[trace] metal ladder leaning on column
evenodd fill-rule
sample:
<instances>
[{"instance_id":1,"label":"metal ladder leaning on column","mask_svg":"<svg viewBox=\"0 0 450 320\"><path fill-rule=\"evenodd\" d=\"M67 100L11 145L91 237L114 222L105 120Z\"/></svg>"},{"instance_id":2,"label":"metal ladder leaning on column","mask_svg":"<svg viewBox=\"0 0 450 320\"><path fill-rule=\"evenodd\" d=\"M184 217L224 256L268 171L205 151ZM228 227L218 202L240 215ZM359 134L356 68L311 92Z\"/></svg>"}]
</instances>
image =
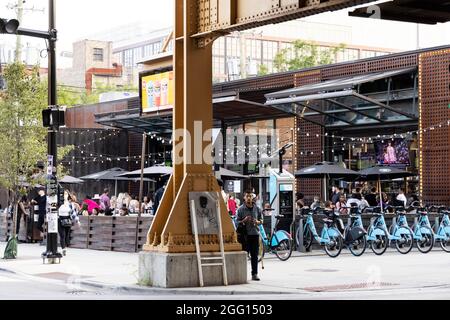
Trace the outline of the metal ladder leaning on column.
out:
<instances>
[{"instance_id":1,"label":"metal ladder leaning on column","mask_svg":"<svg viewBox=\"0 0 450 320\"><path fill-rule=\"evenodd\" d=\"M223 274L223 282L224 286L228 286L227 274L226 267L226 262L224 248L223 238L223 234L220 210L220 202L221 196L219 192L218 194L216 210L216 220L217 218L219 232L218 235L220 247L220 256L210 257L202 257L201 255L198 232L197 219L195 212L195 201L191 199L190 208L191 216L191 220L193 225L195 242L198 268L200 287L204 287L203 272L203 267L208 266L221 266ZM221 259L221 262L217 262L203 263L203 261L216 261Z\"/></svg>"}]
</instances>

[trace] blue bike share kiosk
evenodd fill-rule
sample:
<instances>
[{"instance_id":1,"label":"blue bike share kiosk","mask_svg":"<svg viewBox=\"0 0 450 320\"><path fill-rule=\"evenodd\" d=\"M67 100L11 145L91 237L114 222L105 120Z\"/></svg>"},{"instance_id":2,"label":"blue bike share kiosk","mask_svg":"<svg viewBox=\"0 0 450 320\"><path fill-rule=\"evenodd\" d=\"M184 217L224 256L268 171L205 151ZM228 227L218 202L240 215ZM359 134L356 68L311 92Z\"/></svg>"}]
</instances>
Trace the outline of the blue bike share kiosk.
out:
<instances>
[{"instance_id":1,"label":"blue bike share kiosk","mask_svg":"<svg viewBox=\"0 0 450 320\"><path fill-rule=\"evenodd\" d=\"M270 198L271 208L274 209L271 222L271 230L275 229L276 221L275 215L283 215L284 217L280 219L278 229L287 231L289 233L291 232L290 227L294 219L294 212L295 208L294 203L294 188L295 178L292 174L283 169L280 175L280 170L276 169L270 169L270 178L269 182Z\"/></svg>"}]
</instances>

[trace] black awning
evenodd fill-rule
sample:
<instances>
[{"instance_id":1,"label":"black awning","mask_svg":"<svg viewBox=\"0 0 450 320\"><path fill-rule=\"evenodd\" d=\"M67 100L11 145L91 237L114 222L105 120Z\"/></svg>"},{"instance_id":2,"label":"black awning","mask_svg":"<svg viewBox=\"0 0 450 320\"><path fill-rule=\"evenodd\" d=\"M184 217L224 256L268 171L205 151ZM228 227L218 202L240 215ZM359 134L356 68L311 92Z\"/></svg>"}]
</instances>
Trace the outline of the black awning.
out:
<instances>
[{"instance_id":1,"label":"black awning","mask_svg":"<svg viewBox=\"0 0 450 320\"><path fill-rule=\"evenodd\" d=\"M363 84L415 72L417 68L407 68L398 70L374 73L325 81L320 83L302 86L265 95L267 100L266 105L297 115L308 121L328 127L343 127L373 124L382 124L409 121L417 121L414 103L405 103L399 106L386 100L386 93L363 94L359 93L358 87ZM418 96L413 88L395 92L395 102L415 100ZM324 120L321 124L317 122L316 116L323 116Z\"/></svg>"},{"instance_id":2,"label":"black awning","mask_svg":"<svg viewBox=\"0 0 450 320\"><path fill-rule=\"evenodd\" d=\"M378 4L379 5L360 8L348 13L350 16L381 19L415 23L431 24L444 23L450 21L450 1L434 0L396 0L390 2Z\"/></svg>"},{"instance_id":3,"label":"black awning","mask_svg":"<svg viewBox=\"0 0 450 320\"><path fill-rule=\"evenodd\" d=\"M140 133L146 132L151 133L158 133L163 135L170 136L172 132L172 116L171 112L162 113L157 116L140 116L140 109L129 109L123 111L104 113L95 115L95 119L96 123L107 126Z\"/></svg>"},{"instance_id":4,"label":"black awning","mask_svg":"<svg viewBox=\"0 0 450 320\"><path fill-rule=\"evenodd\" d=\"M213 118L222 122L228 126L264 120L294 116L291 113L259 103L239 98L239 94L234 93L233 95L217 96L213 98ZM172 122L173 112L172 108L167 108L147 113L141 116L140 110L135 108L122 111L97 114L95 116L96 123L107 126L135 132L155 132L169 136L172 132Z\"/></svg>"}]
</instances>

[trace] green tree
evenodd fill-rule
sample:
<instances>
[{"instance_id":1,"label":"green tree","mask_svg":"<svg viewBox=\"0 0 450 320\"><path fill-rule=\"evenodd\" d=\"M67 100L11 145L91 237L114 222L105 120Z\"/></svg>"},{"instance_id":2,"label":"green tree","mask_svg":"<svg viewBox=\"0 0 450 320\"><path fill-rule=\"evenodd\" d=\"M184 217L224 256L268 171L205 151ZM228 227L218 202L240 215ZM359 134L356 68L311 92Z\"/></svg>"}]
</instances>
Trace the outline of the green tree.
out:
<instances>
[{"instance_id":1,"label":"green tree","mask_svg":"<svg viewBox=\"0 0 450 320\"><path fill-rule=\"evenodd\" d=\"M263 64L261 64L260 66L259 64L258 71L258 76L263 76L268 74L269 72L269 70L267 66Z\"/></svg>"},{"instance_id":2,"label":"green tree","mask_svg":"<svg viewBox=\"0 0 450 320\"><path fill-rule=\"evenodd\" d=\"M339 52L344 50L346 44L342 44L336 47L326 48L320 48L316 43L299 40L292 42L292 46L281 50L277 53L274 59L274 66L278 72L292 71L322 65L330 64L334 62L335 55Z\"/></svg>"},{"instance_id":3,"label":"green tree","mask_svg":"<svg viewBox=\"0 0 450 320\"><path fill-rule=\"evenodd\" d=\"M16 204L19 196L26 193L25 186L32 186L39 183L44 184L43 175L34 174L36 164L40 161L46 161L47 149L47 129L42 126L42 112L47 106L47 85L41 82L39 77L38 68L36 67L28 71L23 63L14 63L7 66L4 70L4 76L7 87L0 95L0 141L2 141L2 149L0 153L0 185L9 191L13 196L13 203ZM59 156L63 157L74 147L69 146L59 149ZM59 167L59 172L63 173L65 168Z\"/></svg>"},{"instance_id":4,"label":"green tree","mask_svg":"<svg viewBox=\"0 0 450 320\"><path fill-rule=\"evenodd\" d=\"M68 86L60 85L58 88L58 99L59 105L64 105L70 107L79 105L94 104L99 102L100 94L110 92L134 92L139 93L139 88L132 86L117 86L107 85L100 83L96 83L96 87L92 89L92 93L88 94L87 90L83 88L75 88Z\"/></svg>"}]
</instances>

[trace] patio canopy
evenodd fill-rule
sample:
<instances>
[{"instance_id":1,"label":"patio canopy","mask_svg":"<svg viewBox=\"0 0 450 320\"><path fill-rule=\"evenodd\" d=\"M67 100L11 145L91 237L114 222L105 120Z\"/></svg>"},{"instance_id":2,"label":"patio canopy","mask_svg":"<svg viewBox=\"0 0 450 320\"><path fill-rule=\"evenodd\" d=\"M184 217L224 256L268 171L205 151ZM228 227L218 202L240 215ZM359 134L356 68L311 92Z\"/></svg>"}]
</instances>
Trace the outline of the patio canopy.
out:
<instances>
[{"instance_id":1,"label":"patio canopy","mask_svg":"<svg viewBox=\"0 0 450 320\"><path fill-rule=\"evenodd\" d=\"M151 177L156 177L168 175L172 174L173 170L173 168L172 167L162 166L151 166L153 167L144 168L144 177L148 178ZM138 178L138 180L141 176L141 169L130 172L126 172L124 173L119 175L119 177L126 178Z\"/></svg>"},{"instance_id":2,"label":"patio canopy","mask_svg":"<svg viewBox=\"0 0 450 320\"><path fill-rule=\"evenodd\" d=\"M107 170L91 174L86 176L80 177L80 179L85 180L98 180L96 181L104 180L117 181L115 180L124 181L128 181L130 180L124 177L119 177L119 175L129 172L125 170L120 168L113 168Z\"/></svg>"},{"instance_id":3,"label":"patio canopy","mask_svg":"<svg viewBox=\"0 0 450 320\"><path fill-rule=\"evenodd\" d=\"M218 177L223 180L244 180L248 178L247 176L240 174L230 170L224 168L220 168L219 171L216 172L216 177Z\"/></svg>"},{"instance_id":4,"label":"patio canopy","mask_svg":"<svg viewBox=\"0 0 450 320\"><path fill-rule=\"evenodd\" d=\"M343 179L352 180L358 177L359 173L352 170L347 169L337 164L329 162L319 162L312 166L296 171L295 174L296 177L313 178L328 178Z\"/></svg>"},{"instance_id":5,"label":"patio canopy","mask_svg":"<svg viewBox=\"0 0 450 320\"><path fill-rule=\"evenodd\" d=\"M415 67L389 71L369 73L362 75L346 77L298 87L273 93L266 94L266 105L271 106L302 118L313 123L328 127L347 127L371 124L379 124L390 125L396 122L417 122L416 103L406 103L400 106L389 102L393 99L395 103L408 100L417 101L417 92L413 89L407 89L395 92L380 93L364 94L360 92L360 85L403 75L413 75L417 72ZM317 120L322 115L323 121Z\"/></svg>"},{"instance_id":6,"label":"patio canopy","mask_svg":"<svg viewBox=\"0 0 450 320\"><path fill-rule=\"evenodd\" d=\"M70 176L66 175L60 180L58 181L62 184L79 184L84 183L84 181L80 179Z\"/></svg>"}]
</instances>

